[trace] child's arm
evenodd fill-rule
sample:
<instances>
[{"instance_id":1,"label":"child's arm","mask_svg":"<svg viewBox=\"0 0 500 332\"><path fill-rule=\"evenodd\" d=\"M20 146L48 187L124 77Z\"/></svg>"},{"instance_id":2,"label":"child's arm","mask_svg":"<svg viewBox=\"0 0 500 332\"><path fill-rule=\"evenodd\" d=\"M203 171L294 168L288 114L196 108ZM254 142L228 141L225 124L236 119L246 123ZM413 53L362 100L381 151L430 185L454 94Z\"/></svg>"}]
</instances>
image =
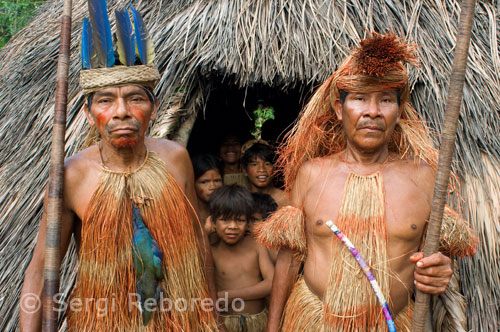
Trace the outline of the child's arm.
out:
<instances>
[{"instance_id":1,"label":"child's arm","mask_svg":"<svg viewBox=\"0 0 500 332\"><path fill-rule=\"evenodd\" d=\"M270 295L271 291L273 278L274 274L274 266L267 252L266 248L255 242L258 254L258 262L260 270L263 280L258 283L254 285L238 289L229 290L223 291L218 291L218 297L224 297L226 292L229 299L240 298L244 300L255 300L262 299Z\"/></svg>"}]
</instances>

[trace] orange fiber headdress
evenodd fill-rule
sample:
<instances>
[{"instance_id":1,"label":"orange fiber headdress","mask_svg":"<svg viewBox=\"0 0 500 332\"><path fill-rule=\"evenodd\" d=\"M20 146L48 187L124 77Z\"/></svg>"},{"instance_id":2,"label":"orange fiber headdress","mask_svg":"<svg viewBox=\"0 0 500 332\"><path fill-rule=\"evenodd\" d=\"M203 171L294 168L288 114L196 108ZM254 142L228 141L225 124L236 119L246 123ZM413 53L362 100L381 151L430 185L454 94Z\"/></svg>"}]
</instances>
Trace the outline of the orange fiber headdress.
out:
<instances>
[{"instance_id":1,"label":"orange fiber headdress","mask_svg":"<svg viewBox=\"0 0 500 332\"><path fill-rule=\"evenodd\" d=\"M287 134L285 142L280 146L280 158L278 162L282 169L285 176L286 189L290 190L294 183L298 171L303 163L314 158L335 154L345 149L346 144L343 133L341 121L337 118L333 109L334 102L340 98L340 91L357 92L366 92L396 90L400 91L400 100L401 118L399 123L396 127L389 144L389 150L399 153L403 157L423 160L435 168L437 164L437 153L432 144L427 128L410 102L410 94L409 81L406 64L417 65L417 44L405 42L402 38L390 33L386 34L371 32L345 60L339 67L315 92L306 106L301 112L299 119L291 131Z\"/></svg>"}]
</instances>

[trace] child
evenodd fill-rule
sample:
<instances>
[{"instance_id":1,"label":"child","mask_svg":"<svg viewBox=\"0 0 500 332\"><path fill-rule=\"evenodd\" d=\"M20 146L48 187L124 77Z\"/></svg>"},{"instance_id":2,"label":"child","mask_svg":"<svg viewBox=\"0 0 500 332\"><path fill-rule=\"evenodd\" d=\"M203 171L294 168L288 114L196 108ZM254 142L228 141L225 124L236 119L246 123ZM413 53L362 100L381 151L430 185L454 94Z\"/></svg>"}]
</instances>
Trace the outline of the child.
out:
<instances>
[{"instance_id":1,"label":"child","mask_svg":"<svg viewBox=\"0 0 500 332\"><path fill-rule=\"evenodd\" d=\"M211 194L214 190L222 185L222 164L215 156L208 154L195 155L192 160L195 180L195 189L197 197L198 207L198 215L201 223L205 223L209 215L208 203Z\"/></svg>"},{"instance_id":2,"label":"child","mask_svg":"<svg viewBox=\"0 0 500 332\"><path fill-rule=\"evenodd\" d=\"M254 202L254 210L252 223L250 225L250 231L253 235L254 226L256 223L263 222L275 211L277 210L277 204L273 198L269 195L255 192L251 194ZM278 252L277 250L267 249L269 255L274 265L276 262Z\"/></svg>"},{"instance_id":3,"label":"child","mask_svg":"<svg viewBox=\"0 0 500 332\"><path fill-rule=\"evenodd\" d=\"M217 294L219 298L229 298L228 311L222 314L226 326L229 332L237 332L241 331L256 332L264 331L267 323L266 297L270 295L274 270L273 266L266 249L258 244L252 236L245 236L249 221L252 217L254 204L250 192L246 189L237 185L221 186L213 192L209 202L210 214L210 219L220 240L217 244L211 246L215 265L216 286L218 290ZM242 299L244 305L241 311L242 305L234 306L230 304L240 303L232 299Z\"/></svg>"},{"instance_id":4,"label":"child","mask_svg":"<svg viewBox=\"0 0 500 332\"><path fill-rule=\"evenodd\" d=\"M279 207L287 205L287 199L284 191L274 186L272 182L274 155L273 148L269 145L257 142L246 150L242 158L242 162L243 170L247 177L250 184L250 188L251 192L258 192L268 194L275 200Z\"/></svg>"},{"instance_id":5,"label":"child","mask_svg":"<svg viewBox=\"0 0 500 332\"><path fill-rule=\"evenodd\" d=\"M227 134L223 139L219 147L219 156L223 163L223 179L225 185L238 184L244 187L248 188L248 181L244 173L242 172L240 163L241 151L241 141L237 136L232 134Z\"/></svg>"}]
</instances>

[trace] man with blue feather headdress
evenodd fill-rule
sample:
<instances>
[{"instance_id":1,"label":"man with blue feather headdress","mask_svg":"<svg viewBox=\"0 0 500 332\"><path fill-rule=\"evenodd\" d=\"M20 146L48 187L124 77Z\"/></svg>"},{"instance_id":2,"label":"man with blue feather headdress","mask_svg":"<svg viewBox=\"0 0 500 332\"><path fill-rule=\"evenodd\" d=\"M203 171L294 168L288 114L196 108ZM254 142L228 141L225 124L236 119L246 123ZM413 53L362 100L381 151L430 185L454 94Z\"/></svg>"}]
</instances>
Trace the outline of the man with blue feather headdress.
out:
<instances>
[{"instance_id":1,"label":"man with blue feather headdress","mask_svg":"<svg viewBox=\"0 0 500 332\"><path fill-rule=\"evenodd\" d=\"M141 16L135 9L131 8L133 24L128 9L115 10L117 51L114 50L105 0L89 0L89 19L84 20L82 36L82 70L80 74L80 83L86 96L85 113L90 125L96 128L101 138L99 142L65 161L63 219L61 233L61 252L66 253L72 233L78 243L79 265L76 281L67 305L67 331L217 331L214 303L210 294L214 295L212 262L209 245L196 217L192 166L186 150L177 143L162 139L145 138L145 133L151 120L155 119L158 103L152 89L161 76L153 64L154 51ZM46 226L46 217L44 212L32 260L26 272L22 295L33 294L41 299L43 284L43 274ZM41 310L30 312L21 304L21 331L37 331L41 329Z\"/></svg>"}]
</instances>

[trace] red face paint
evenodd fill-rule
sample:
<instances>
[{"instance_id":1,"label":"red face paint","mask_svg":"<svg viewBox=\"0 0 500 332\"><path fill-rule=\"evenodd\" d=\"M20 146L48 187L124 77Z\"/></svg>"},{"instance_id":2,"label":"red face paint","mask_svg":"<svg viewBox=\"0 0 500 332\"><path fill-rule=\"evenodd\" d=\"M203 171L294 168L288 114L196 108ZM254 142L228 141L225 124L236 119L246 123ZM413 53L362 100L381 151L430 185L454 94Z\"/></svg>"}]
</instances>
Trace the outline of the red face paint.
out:
<instances>
[{"instance_id":1,"label":"red face paint","mask_svg":"<svg viewBox=\"0 0 500 332\"><path fill-rule=\"evenodd\" d=\"M215 169L211 169L202 174L199 178L196 179L195 183L195 187L197 194L198 198L203 202L208 203L211 194L214 190L222 185L222 178L219 172Z\"/></svg>"},{"instance_id":2,"label":"red face paint","mask_svg":"<svg viewBox=\"0 0 500 332\"><path fill-rule=\"evenodd\" d=\"M107 88L97 92L94 98L91 110L97 128L104 139L117 148L125 148L134 146L143 138L150 121L154 108L148 98L146 93L142 88L135 86L123 86L125 87Z\"/></svg>"},{"instance_id":3,"label":"red face paint","mask_svg":"<svg viewBox=\"0 0 500 332\"><path fill-rule=\"evenodd\" d=\"M118 138L112 138L108 141L114 146L120 148L129 148L134 146L138 143L139 139L138 138L120 137Z\"/></svg>"}]
</instances>

